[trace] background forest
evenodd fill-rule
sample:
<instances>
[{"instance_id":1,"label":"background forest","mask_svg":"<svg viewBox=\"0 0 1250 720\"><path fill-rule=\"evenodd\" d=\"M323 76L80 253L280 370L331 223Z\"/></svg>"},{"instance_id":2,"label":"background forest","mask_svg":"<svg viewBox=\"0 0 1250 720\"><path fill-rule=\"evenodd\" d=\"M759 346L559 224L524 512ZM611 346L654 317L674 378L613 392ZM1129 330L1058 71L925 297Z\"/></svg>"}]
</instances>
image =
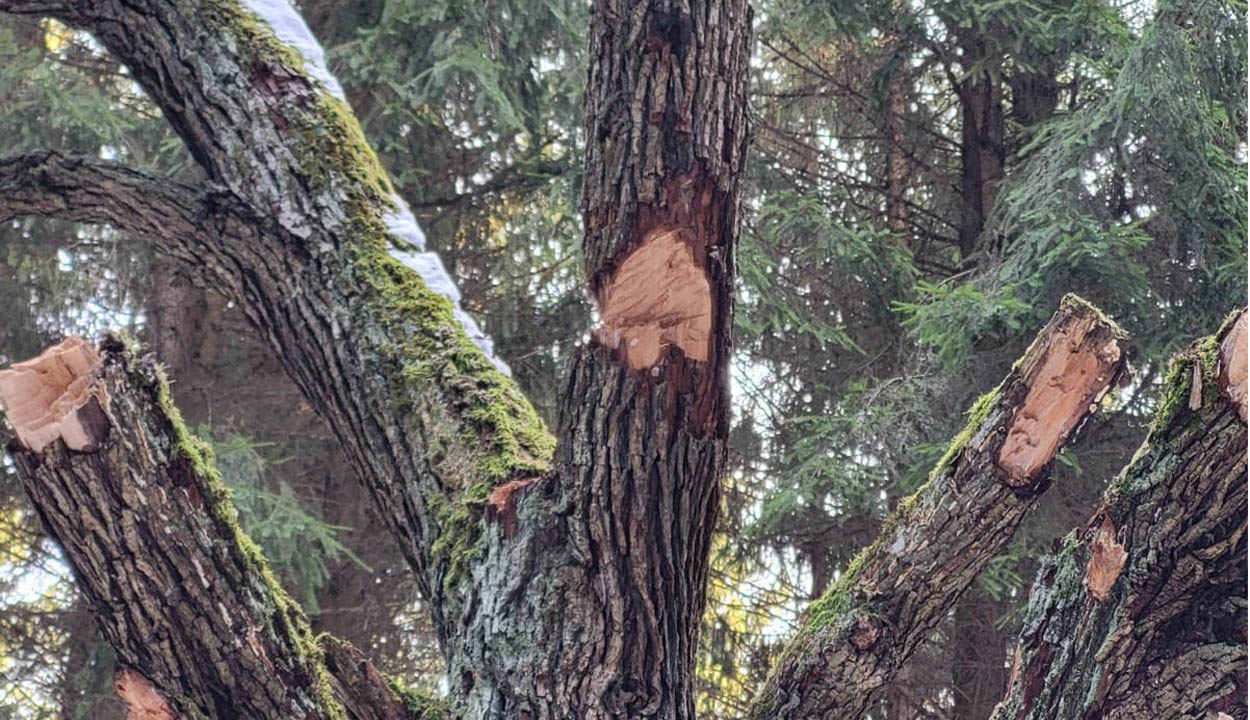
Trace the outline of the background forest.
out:
<instances>
[{"instance_id":1,"label":"background forest","mask_svg":"<svg viewBox=\"0 0 1250 720\"><path fill-rule=\"evenodd\" d=\"M876 536L883 516L926 477L975 397L995 385L1067 292L1078 292L1114 316L1133 336L1135 379L1059 458L1048 497L892 687L874 717L984 719L1002 696L1019 619L1040 556L1056 538L1083 521L1144 436L1166 359L1246 301L1246 6L1210 0L919 0L855 3L838 0L757 0L751 100L755 124L739 262L732 459L700 648L702 717L739 718L804 606L836 580L855 552ZM514 375L550 424L554 419L561 367L595 320L580 280L581 96L586 76L586 3L579 0L305 0L299 4L387 169ZM442 661L416 586L332 438L237 309L131 237L103 228L32 218L0 229L0 365L29 357L63 336L123 329L142 339L171 370L177 403L200 435L213 444L245 527L322 629L363 647L382 668L438 692ZM123 69L88 38L55 23L0 16L0 155L45 147L113 159L191 179L199 171ZM110 653L5 460L0 465L0 718L122 719Z\"/></svg>"}]
</instances>

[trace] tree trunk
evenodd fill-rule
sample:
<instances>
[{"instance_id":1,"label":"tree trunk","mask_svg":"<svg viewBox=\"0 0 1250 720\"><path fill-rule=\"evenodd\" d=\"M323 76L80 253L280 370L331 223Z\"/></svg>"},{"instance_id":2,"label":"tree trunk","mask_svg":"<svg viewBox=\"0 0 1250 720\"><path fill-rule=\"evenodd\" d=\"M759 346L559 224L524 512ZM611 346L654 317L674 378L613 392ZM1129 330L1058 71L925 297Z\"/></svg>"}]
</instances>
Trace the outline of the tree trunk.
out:
<instances>
[{"instance_id":1,"label":"tree trunk","mask_svg":"<svg viewBox=\"0 0 1250 720\"><path fill-rule=\"evenodd\" d=\"M995 625L1003 610L1000 604L975 586L958 601L954 615L953 656L951 660L952 690L954 697L952 720L987 720L1006 689L1007 671L1005 663L1007 643L1003 633Z\"/></svg>"},{"instance_id":2,"label":"tree trunk","mask_svg":"<svg viewBox=\"0 0 1250 720\"><path fill-rule=\"evenodd\" d=\"M1244 311L1214 338L1206 338L1176 358L1165 386L1165 398L1145 442L1131 464L1108 487L1103 504L1086 525L1065 537L1040 568L1016 651L1008 696L995 712L995 720L1039 720L1057 718L1144 720L1159 718L1210 719L1221 713L1240 719L1246 718L1246 416L1246 317Z\"/></svg>"},{"instance_id":3,"label":"tree trunk","mask_svg":"<svg viewBox=\"0 0 1250 720\"><path fill-rule=\"evenodd\" d=\"M458 307L456 290L396 197L300 18L283 2L120 0L0 0L0 10L51 14L94 33L161 108L206 174L204 187L188 187L94 160L40 153L0 163L0 222L28 212L105 223L142 233L240 304L314 407L327 419L431 602L457 713L467 718L691 718L694 658L729 420L727 379L740 185L747 135L746 99L750 14L744 0L597 0L586 111L585 252L587 280L605 323L572 360L562 396L558 448L470 318ZM98 361L73 341L42 358L44 379L20 370L0 380L0 392L21 440L12 449L25 488L69 560L120 663L118 690L149 717L350 718L418 717L433 709L413 696L400 697L351 646L312 634L299 609L277 588L256 549L241 532L204 450L182 427L156 369L109 343ZM858 716L871 704L1045 490L1049 460L1121 374L1120 332L1087 304L1070 298L997 391L983 399L926 486L913 496L813 611L755 707L756 718ZM1193 526L1244 557L1244 522L1229 534L1195 513ZM1228 610L1197 595L1203 618L1223 629ZM1188 549L1196 539L1183 533L1166 539ZM1198 561L1224 557L1204 547ZM266 13L282 40L253 11Z\"/></svg>"},{"instance_id":4,"label":"tree trunk","mask_svg":"<svg viewBox=\"0 0 1250 720\"><path fill-rule=\"evenodd\" d=\"M956 87L961 109L960 155L961 159L961 198L959 240L961 259L966 261L975 251L988 214L992 207L1005 162L1003 102L997 59L989 56L984 38L970 34L961 34L960 45L964 52L960 62L967 68L983 63Z\"/></svg>"},{"instance_id":5,"label":"tree trunk","mask_svg":"<svg viewBox=\"0 0 1250 720\"><path fill-rule=\"evenodd\" d=\"M487 499L487 551L474 572L482 588L473 617L466 617L465 661L451 671L477 717L592 718L623 717L693 718L694 656L704 604L709 544L718 506L729 429L728 360L740 181L747 136L745 92L750 14L742 0L706 0L682 10L659 0L597 2L593 9L590 82L586 102L586 182L584 198L586 278L606 323L574 356L562 392L555 471L537 481L523 480L499 487Z\"/></svg>"},{"instance_id":6,"label":"tree trunk","mask_svg":"<svg viewBox=\"0 0 1250 720\"><path fill-rule=\"evenodd\" d=\"M78 4L0 0L0 9L51 14L94 33L160 106L209 178L207 189L185 188L100 163L40 155L0 165L0 191L7 191L6 214L37 212L112 223L153 236L157 245L206 270L261 331L314 407L326 417L397 538L431 605L460 710L468 717L688 717L692 712L693 663L728 427L727 375L740 183L747 139L746 100L750 15L745 0L708 0L680 7L656 0L596 3L587 112L589 146L585 197L587 278L606 324L572 362L561 415L561 448L552 466L552 440L514 384L494 367L434 256L420 252L420 230L398 202L303 24L283 3L100 2L87 11ZM251 11L267 12L281 41ZM158 206L131 213L151 193Z\"/></svg>"}]
</instances>

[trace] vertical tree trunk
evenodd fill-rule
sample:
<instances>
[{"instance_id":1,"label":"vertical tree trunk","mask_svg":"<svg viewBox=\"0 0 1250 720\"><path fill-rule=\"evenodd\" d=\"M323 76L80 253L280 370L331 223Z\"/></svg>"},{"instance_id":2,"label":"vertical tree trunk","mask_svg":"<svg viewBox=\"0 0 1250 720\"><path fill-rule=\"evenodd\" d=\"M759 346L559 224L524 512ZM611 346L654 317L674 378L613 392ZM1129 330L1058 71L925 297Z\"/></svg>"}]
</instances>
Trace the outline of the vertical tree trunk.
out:
<instances>
[{"instance_id":1,"label":"vertical tree trunk","mask_svg":"<svg viewBox=\"0 0 1250 720\"><path fill-rule=\"evenodd\" d=\"M469 662L452 666L453 677L470 698L468 713L479 717L590 718L627 717L686 718L693 717L694 661L706 587L709 543L717 512L729 425L728 364L740 182L747 140L746 89L750 12L744 0L701 0L682 7L659 0L602 0L593 6L590 80L586 100L586 183L582 202L587 282L601 309L604 324L573 358L563 387L555 470L540 481L525 480L500 487L487 499L487 517L494 520L480 576L490 584L501 576L513 579L481 597L468 629Z\"/></svg>"},{"instance_id":2,"label":"vertical tree trunk","mask_svg":"<svg viewBox=\"0 0 1250 720\"><path fill-rule=\"evenodd\" d=\"M904 56L896 62L890 77L884 116L883 130L886 146L886 168L887 198L886 217L889 230L901 239L905 248L911 244L907 242L908 214L906 195L908 183L909 162L904 145L905 138L904 127L908 102L911 95L911 71L908 58ZM894 52L899 53L898 47L903 41L903 30L896 19L891 44L894 48ZM892 8L897 19L904 11L899 0L892 0Z\"/></svg>"},{"instance_id":3,"label":"vertical tree trunk","mask_svg":"<svg viewBox=\"0 0 1250 720\"><path fill-rule=\"evenodd\" d=\"M961 107L961 137L960 142L962 202L960 216L959 241L962 259L966 260L975 250L989 212L992 207L1004 166L1004 122L1001 83L996 59L988 55L985 38L965 33L959 40L964 53L961 60L965 68L981 62L985 65L971 74L956 88Z\"/></svg>"}]
</instances>

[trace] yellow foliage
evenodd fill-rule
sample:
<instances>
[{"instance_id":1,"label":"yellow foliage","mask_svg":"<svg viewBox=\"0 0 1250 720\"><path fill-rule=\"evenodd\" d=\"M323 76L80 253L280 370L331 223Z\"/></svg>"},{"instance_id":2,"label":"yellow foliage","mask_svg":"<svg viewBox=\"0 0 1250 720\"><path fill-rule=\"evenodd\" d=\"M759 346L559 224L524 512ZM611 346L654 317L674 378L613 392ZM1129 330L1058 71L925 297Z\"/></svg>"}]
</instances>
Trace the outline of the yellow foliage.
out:
<instances>
[{"instance_id":1,"label":"yellow foliage","mask_svg":"<svg viewBox=\"0 0 1250 720\"><path fill-rule=\"evenodd\" d=\"M53 54L57 54L61 52L70 41L73 31L62 23L52 19L46 19L44 22L44 42L48 51Z\"/></svg>"}]
</instances>

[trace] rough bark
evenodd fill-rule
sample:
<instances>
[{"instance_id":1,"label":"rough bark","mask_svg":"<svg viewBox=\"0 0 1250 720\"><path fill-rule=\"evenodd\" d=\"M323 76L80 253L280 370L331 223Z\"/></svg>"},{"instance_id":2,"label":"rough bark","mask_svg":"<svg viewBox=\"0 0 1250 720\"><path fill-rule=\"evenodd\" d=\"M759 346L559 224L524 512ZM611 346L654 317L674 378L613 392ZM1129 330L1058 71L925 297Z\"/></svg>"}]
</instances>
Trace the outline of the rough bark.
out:
<instances>
[{"instance_id":1,"label":"rough bark","mask_svg":"<svg viewBox=\"0 0 1250 720\"><path fill-rule=\"evenodd\" d=\"M553 443L519 391L467 338L449 303L388 252L405 241L387 221L394 193L346 105L306 72L302 58L234 0L59 3L0 0L0 10L48 13L90 32L124 63L181 136L220 200L253 231L245 241L227 232L210 237L208 264L267 338L309 400L329 421L430 597L459 708L470 717L687 717L693 712L692 667L728 427L727 370L739 185L747 138L745 89L751 16L744 0L709 0L677 6L658 0L596 3L587 115L586 272L606 325L574 360L566 386L557 463L550 465ZM47 187L16 209L112 222L100 202L46 203ZM176 248L180 240L154 221L139 229ZM168 674L158 686L174 695L187 695Z\"/></svg>"},{"instance_id":2,"label":"rough bark","mask_svg":"<svg viewBox=\"0 0 1250 720\"><path fill-rule=\"evenodd\" d=\"M49 150L0 159L0 223L29 214L83 222L106 224L148 238L158 250L181 263L183 267L214 283L224 293L233 294L237 286L237 275L224 272L222 250L226 245L258 243L260 232L230 196L208 189L198 189L116 164L90 158L72 157Z\"/></svg>"},{"instance_id":3,"label":"rough bark","mask_svg":"<svg viewBox=\"0 0 1250 720\"><path fill-rule=\"evenodd\" d=\"M1062 442L1071 436L1102 396L1120 379L1123 369L1122 332L1085 303L1070 296L1002 384L975 405L969 424L934 471L928 483L900 505L875 542L855 560L829 592L809 609L806 623L779 660L753 708L751 717L760 719L862 717L906 661L925 640L996 551L1004 545L1048 484L1047 466Z\"/></svg>"},{"instance_id":4,"label":"rough bark","mask_svg":"<svg viewBox=\"0 0 1250 720\"><path fill-rule=\"evenodd\" d=\"M995 712L995 720L1067 718L1128 719L1246 717L1246 458L1245 389L1246 317L1243 311L1216 336L1200 341L1174 359L1161 406L1146 440L1129 466L1108 486L1102 506L1084 527L1071 532L1042 563L1017 647L1008 695Z\"/></svg>"},{"instance_id":5,"label":"rough bark","mask_svg":"<svg viewBox=\"0 0 1250 720\"><path fill-rule=\"evenodd\" d=\"M77 361L49 353L38 359L42 365L4 372L0 395L21 436L28 425L13 418L18 405L75 420L73 433L53 438L37 450L19 439L8 448L32 503L73 569L77 584L118 659L117 690L135 717L288 718L419 718L427 709L413 704L411 712L377 672L365 663L326 662L349 655L352 651L328 638L315 639L301 610L277 585L258 550L240 530L207 449L188 433L169 398L168 383L151 360L138 360L116 341L106 341L99 355L82 344L74 344Z\"/></svg>"},{"instance_id":6,"label":"rough bark","mask_svg":"<svg viewBox=\"0 0 1250 720\"><path fill-rule=\"evenodd\" d=\"M191 261L212 269L216 284L237 300L313 405L328 420L432 601L445 652L452 634L443 616L458 616L468 584L448 581L465 541L470 505L486 490L516 477L537 475L548 468L552 441L519 390L470 342L449 301L388 252L391 246L405 246L386 221L395 208L389 182L346 105L305 72L305 60L237 1L99 2L87 9L76 3L20 3L4 0L0 9L51 13L73 26L87 29L118 58L162 110L206 174L214 203L228 208L251 232L217 234L207 252ZM154 221L136 229L172 250L186 247L187 241L161 223L157 206ZM43 212L38 203L24 203L16 212ZM90 198L70 210L52 209L66 216L90 203Z\"/></svg>"},{"instance_id":7,"label":"rough bark","mask_svg":"<svg viewBox=\"0 0 1250 720\"><path fill-rule=\"evenodd\" d=\"M574 357L563 387L555 470L536 482L522 481L500 487L487 498L487 550L473 571L481 591L462 640L470 663L452 664L452 676L482 717L585 718L627 717L692 718L694 653L704 602L709 541L717 509L729 421L727 365L739 188L746 141L745 91L750 15L745 2L712 0L681 7L654 0L632 2L598 2L593 6L592 61L587 101L587 179L583 202L587 280L603 311L604 325Z\"/></svg>"}]
</instances>

